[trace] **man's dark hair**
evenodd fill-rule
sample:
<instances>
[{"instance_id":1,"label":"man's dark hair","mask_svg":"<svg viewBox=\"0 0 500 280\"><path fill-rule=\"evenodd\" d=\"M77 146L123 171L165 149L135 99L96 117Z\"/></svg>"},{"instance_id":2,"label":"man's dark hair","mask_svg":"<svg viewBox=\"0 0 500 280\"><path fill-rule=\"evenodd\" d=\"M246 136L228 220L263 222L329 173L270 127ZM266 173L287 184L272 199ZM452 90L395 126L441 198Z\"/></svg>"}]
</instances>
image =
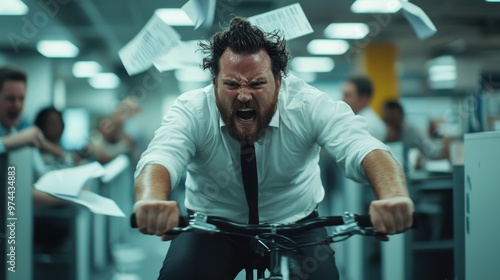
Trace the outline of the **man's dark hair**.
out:
<instances>
[{"instance_id":1,"label":"man's dark hair","mask_svg":"<svg viewBox=\"0 0 500 280\"><path fill-rule=\"evenodd\" d=\"M397 110L401 113L402 117L404 114L404 110L400 103L396 101L390 100L391 101L386 101L384 105L384 110Z\"/></svg>"},{"instance_id":2,"label":"man's dark hair","mask_svg":"<svg viewBox=\"0 0 500 280\"><path fill-rule=\"evenodd\" d=\"M364 96L370 98L373 94L373 84L370 78L369 78L365 76L352 76L347 79L347 81L355 85L357 89L358 96Z\"/></svg>"},{"instance_id":3,"label":"man's dark hair","mask_svg":"<svg viewBox=\"0 0 500 280\"><path fill-rule=\"evenodd\" d=\"M13 67L7 66L9 67L0 67L0 89L3 89L4 82L9 80L16 81L20 81L26 83L27 81L27 74L23 71L19 69Z\"/></svg>"},{"instance_id":4,"label":"man's dark hair","mask_svg":"<svg viewBox=\"0 0 500 280\"><path fill-rule=\"evenodd\" d=\"M199 42L199 46L202 52L206 56L203 60L202 66L204 70L209 69L213 77L217 77L220 70L220 66L219 62L221 57L225 50L229 48L236 54L249 55L257 53L261 50L265 50L269 56L271 61L272 71L275 78L281 75L283 76L287 74L287 66L289 59L289 54L286 48L286 40L281 36L279 31L275 31L271 33L266 33L259 28L253 25L248 21L240 17L236 17L231 20L229 28L214 34L211 39L204 42Z\"/></svg>"}]
</instances>

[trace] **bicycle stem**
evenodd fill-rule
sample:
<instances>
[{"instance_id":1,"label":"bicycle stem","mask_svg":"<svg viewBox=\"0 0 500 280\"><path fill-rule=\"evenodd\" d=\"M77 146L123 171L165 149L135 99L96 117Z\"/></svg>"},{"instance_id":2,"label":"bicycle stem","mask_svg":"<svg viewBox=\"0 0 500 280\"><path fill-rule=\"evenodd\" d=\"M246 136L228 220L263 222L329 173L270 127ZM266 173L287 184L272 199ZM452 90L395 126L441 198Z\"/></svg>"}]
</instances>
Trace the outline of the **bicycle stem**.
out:
<instances>
[{"instance_id":1,"label":"bicycle stem","mask_svg":"<svg viewBox=\"0 0 500 280\"><path fill-rule=\"evenodd\" d=\"M281 268L281 256L279 252L274 247L272 252L271 250L269 257L270 257L270 268L269 266L270 274L270 278L268 279L282 279ZM271 225L271 233L273 234L277 234L277 229L275 224ZM274 242L274 239L272 239L272 242Z\"/></svg>"}]
</instances>

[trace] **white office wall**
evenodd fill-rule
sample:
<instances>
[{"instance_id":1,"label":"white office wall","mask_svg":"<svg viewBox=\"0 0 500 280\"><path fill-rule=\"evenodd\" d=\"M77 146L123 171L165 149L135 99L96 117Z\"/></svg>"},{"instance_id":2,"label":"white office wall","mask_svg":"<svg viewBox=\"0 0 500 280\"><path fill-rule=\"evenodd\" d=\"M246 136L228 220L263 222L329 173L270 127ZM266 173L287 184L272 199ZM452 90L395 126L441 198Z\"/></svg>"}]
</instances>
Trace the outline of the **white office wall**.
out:
<instances>
[{"instance_id":1,"label":"white office wall","mask_svg":"<svg viewBox=\"0 0 500 280\"><path fill-rule=\"evenodd\" d=\"M405 111L406 120L411 123L425 133L427 133L430 122L434 120L441 120L450 121L456 113L453 109L455 105L453 99L449 97L401 97L400 101Z\"/></svg>"},{"instance_id":2,"label":"white office wall","mask_svg":"<svg viewBox=\"0 0 500 280\"><path fill-rule=\"evenodd\" d=\"M134 135L141 135L145 141L149 141L153 138L154 132L160 125L163 116L165 112L163 107L165 98L174 99L180 95L177 82L171 72L159 73L155 71L150 71L143 76L129 83L130 93L131 98L137 99L141 107L141 113L131 119L126 126L127 132L128 132Z\"/></svg>"},{"instance_id":3,"label":"white office wall","mask_svg":"<svg viewBox=\"0 0 500 280\"><path fill-rule=\"evenodd\" d=\"M313 86L317 88L317 89L326 93L335 100L341 100L342 98L342 94L341 89L342 85L342 81L333 81L328 83L322 82L317 82L309 83Z\"/></svg>"},{"instance_id":4,"label":"white office wall","mask_svg":"<svg viewBox=\"0 0 500 280\"><path fill-rule=\"evenodd\" d=\"M108 115L112 113L116 106L118 101L117 96L117 90L110 90L102 89L98 90L86 85L77 86L73 86L68 83L66 94L66 108L83 108L87 110L90 114L97 115Z\"/></svg>"},{"instance_id":5,"label":"white office wall","mask_svg":"<svg viewBox=\"0 0 500 280\"><path fill-rule=\"evenodd\" d=\"M414 114L424 114L428 116L432 119L444 118L449 114L449 110L453 107L454 103L452 98L448 97L409 97L405 98L403 95L400 99L402 106L404 107L405 113L409 115Z\"/></svg>"},{"instance_id":6,"label":"white office wall","mask_svg":"<svg viewBox=\"0 0 500 280\"><path fill-rule=\"evenodd\" d=\"M160 126L163 115L162 114L162 104L164 95L160 92L150 92L145 99L139 101L141 108L141 113L128 120L125 125L125 129L128 134L133 136L137 139L139 136L142 141L144 141L143 145L147 145L152 138L153 138L154 132Z\"/></svg>"}]
</instances>

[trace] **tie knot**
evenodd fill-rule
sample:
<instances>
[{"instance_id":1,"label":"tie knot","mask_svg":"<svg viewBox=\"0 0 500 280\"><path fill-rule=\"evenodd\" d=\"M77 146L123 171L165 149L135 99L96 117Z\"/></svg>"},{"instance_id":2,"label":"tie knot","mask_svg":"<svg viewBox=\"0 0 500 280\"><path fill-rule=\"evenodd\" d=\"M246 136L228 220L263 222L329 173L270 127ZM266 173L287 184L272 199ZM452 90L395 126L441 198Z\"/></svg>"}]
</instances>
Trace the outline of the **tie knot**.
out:
<instances>
[{"instance_id":1,"label":"tie knot","mask_svg":"<svg viewBox=\"0 0 500 280\"><path fill-rule=\"evenodd\" d=\"M253 143L249 143L243 142L242 144L241 142L240 151L241 159L245 159L247 161L251 161L255 160L255 148Z\"/></svg>"}]
</instances>

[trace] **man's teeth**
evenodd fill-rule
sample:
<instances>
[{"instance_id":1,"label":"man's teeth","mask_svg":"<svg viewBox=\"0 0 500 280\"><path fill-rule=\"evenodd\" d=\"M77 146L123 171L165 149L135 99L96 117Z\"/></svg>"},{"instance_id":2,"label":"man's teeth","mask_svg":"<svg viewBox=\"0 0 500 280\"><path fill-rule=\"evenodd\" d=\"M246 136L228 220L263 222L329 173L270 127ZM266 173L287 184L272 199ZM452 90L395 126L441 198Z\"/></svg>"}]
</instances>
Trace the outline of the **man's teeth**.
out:
<instances>
[{"instance_id":1,"label":"man's teeth","mask_svg":"<svg viewBox=\"0 0 500 280\"><path fill-rule=\"evenodd\" d=\"M250 108L241 108L237 110L238 114L237 114L239 119L242 121L247 122L249 122L255 119L255 110Z\"/></svg>"}]
</instances>

